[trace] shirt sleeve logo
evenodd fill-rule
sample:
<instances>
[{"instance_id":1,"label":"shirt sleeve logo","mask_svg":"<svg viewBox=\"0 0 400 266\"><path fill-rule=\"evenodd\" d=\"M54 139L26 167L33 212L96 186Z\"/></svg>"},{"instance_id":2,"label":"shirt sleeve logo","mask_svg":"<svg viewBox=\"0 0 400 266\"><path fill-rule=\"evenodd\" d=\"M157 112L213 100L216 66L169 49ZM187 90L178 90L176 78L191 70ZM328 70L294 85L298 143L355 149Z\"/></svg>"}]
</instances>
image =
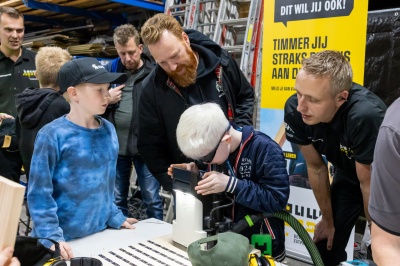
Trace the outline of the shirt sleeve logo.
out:
<instances>
[{"instance_id":1,"label":"shirt sleeve logo","mask_svg":"<svg viewBox=\"0 0 400 266\"><path fill-rule=\"evenodd\" d=\"M347 147L344 145L340 144L340 151L345 154L346 157L351 160L351 159L355 159L354 158L353 152L351 148Z\"/></svg>"},{"instance_id":2,"label":"shirt sleeve logo","mask_svg":"<svg viewBox=\"0 0 400 266\"><path fill-rule=\"evenodd\" d=\"M291 127L285 122L284 121L285 132L286 130L286 135L290 137L294 137L293 136L295 133Z\"/></svg>"}]
</instances>

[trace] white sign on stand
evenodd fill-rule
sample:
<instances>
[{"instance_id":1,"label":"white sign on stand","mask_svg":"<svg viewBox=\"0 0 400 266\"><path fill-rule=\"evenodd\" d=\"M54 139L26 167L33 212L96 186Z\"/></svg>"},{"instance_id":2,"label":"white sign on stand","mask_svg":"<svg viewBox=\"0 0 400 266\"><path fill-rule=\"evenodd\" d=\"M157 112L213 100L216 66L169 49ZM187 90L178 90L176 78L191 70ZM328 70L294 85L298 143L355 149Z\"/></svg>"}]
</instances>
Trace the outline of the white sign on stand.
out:
<instances>
[{"instance_id":1,"label":"white sign on stand","mask_svg":"<svg viewBox=\"0 0 400 266\"><path fill-rule=\"evenodd\" d=\"M314 233L315 226L320 219L320 210L311 189L303 188L294 186L290 186L290 195L288 203L288 212L300 222L312 238ZM286 252L288 256L307 262L312 263L312 261L308 251L297 233L285 222L285 232L286 238L285 240ZM346 248L347 256L347 260L353 260L354 244L354 227L353 229Z\"/></svg>"}]
</instances>

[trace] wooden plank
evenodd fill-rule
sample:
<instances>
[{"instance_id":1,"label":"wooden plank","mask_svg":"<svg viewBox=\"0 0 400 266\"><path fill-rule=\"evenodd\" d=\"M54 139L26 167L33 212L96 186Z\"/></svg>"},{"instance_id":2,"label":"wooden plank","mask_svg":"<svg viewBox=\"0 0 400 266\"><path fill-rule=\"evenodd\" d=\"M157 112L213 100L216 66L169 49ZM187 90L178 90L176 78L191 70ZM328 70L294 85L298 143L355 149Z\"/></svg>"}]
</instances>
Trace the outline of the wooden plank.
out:
<instances>
[{"instance_id":1,"label":"wooden plank","mask_svg":"<svg viewBox=\"0 0 400 266\"><path fill-rule=\"evenodd\" d=\"M11 0L7 1L0 3L0 6L9 6L15 3L20 2L20 0Z\"/></svg>"},{"instance_id":2,"label":"wooden plank","mask_svg":"<svg viewBox=\"0 0 400 266\"><path fill-rule=\"evenodd\" d=\"M32 37L28 38L24 38L25 41L33 42L34 41L53 40L63 40L67 41L70 37L66 35L58 34L54 34L56 35L40 36Z\"/></svg>"},{"instance_id":3,"label":"wooden plank","mask_svg":"<svg viewBox=\"0 0 400 266\"><path fill-rule=\"evenodd\" d=\"M14 247L17 233L19 220L21 213L25 190L25 186L19 184L10 180L0 176L0 250L3 250L4 248L9 246Z\"/></svg>"},{"instance_id":4,"label":"wooden plank","mask_svg":"<svg viewBox=\"0 0 400 266\"><path fill-rule=\"evenodd\" d=\"M274 141L280 145L280 147L283 147L283 145L286 140L285 127L284 123L282 123L274 139Z\"/></svg>"}]
</instances>

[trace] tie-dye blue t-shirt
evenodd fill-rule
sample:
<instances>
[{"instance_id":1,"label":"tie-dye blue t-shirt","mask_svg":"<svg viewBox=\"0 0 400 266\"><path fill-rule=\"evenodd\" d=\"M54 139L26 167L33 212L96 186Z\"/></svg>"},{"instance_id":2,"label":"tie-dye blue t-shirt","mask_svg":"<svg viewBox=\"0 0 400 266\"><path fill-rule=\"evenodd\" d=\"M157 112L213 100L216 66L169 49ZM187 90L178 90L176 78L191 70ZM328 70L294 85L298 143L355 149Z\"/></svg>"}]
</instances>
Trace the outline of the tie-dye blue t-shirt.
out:
<instances>
[{"instance_id":1,"label":"tie-dye blue t-shirt","mask_svg":"<svg viewBox=\"0 0 400 266\"><path fill-rule=\"evenodd\" d=\"M119 228L126 218L114 203L114 188L116 172L116 163L118 152L118 142L114 126L109 122L99 117L100 125L98 129L89 129L76 125L63 116L48 124L39 131L35 141L28 186L28 204L33 223L32 236L50 238L59 242L86 236L103 230L108 226L115 228ZM53 244L48 241L41 241L45 246L49 247Z\"/></svg>"}]
</instances>

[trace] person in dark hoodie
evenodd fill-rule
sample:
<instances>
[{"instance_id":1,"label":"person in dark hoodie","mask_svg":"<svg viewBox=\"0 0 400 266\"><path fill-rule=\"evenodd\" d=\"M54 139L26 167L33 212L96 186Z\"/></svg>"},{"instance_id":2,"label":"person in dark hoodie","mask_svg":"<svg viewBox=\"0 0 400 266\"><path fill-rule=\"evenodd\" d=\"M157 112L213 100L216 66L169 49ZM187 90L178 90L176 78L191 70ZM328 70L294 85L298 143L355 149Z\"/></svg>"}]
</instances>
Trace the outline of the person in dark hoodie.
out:
<instances>
[{"instance_id":1,"label":"person in dark hoodie","mask_svg":"<svg viewBox=\"0 0 400 266\"><path fill-rule=\"evenodd\" d=\"M69 112L70 108L68 103L59 92L59 86L57 80L58 73L62 65L71 59L71 55L67 51L57 47L42 47L38 52L35 59L36 69L36 74L41 88L27 88L21 93L16 95L16 106L17 110L16 131L25 172L27 178L29 178L29 173L31 160L34 148L34 143L37 133L43 126Z\"/></svg>"},{"instance_id":2,"label":"person in dark hoodie","mask_svg":"<svg viewBox=\"0 0 400 266\"><path fill-rule=\"evenodd\" d=\"M138 147L140 154L152 173L158 180L165 190L172 191L172 179L167 175L167 170L170 165L177 162L190 162L179 149L176 139L176 128L181 114L190 106L205 102L214 102L220 105L226 117L240 126L252 124L254 93L253 89L241 71L234 59L222 48L203 34L194 30L183 30L179 23L174 17L164 14L156 14L144 23L141 29L141 35L144 43L157 63L156 67L141 84L144 88L140 101L139 116L139 130Z\"/></svg>"},{"instance_id":3,"label":"person in dark hoodie","mask_svg":"<svg viewBox=\"0 0 400 266\"><path fill-rule=\"evenodd\" d=\"M128 198L130 183L130 176L133 164L135 168L143 202L146 206L146 212L148 217L163 220L163 208L161 196L159 194L160 184L150 172L138 153L137 146L138 110L141 91L137 86L150 72L154 68L154 64L147 55L143 54L143 46L140 42L140 37L138 32L134 26L129 24L125 24L117 27L114 31L113 39L115 47L120 57L106 64L106 69L110 72L120 72L128 75L128 81L124 84L109 90L111 97L110 106L103 116L115 125L119 144L119 150L117 162L117 172L115 188L115 203L125 216L128 216Z\"/></svg>"}]
</instances>

